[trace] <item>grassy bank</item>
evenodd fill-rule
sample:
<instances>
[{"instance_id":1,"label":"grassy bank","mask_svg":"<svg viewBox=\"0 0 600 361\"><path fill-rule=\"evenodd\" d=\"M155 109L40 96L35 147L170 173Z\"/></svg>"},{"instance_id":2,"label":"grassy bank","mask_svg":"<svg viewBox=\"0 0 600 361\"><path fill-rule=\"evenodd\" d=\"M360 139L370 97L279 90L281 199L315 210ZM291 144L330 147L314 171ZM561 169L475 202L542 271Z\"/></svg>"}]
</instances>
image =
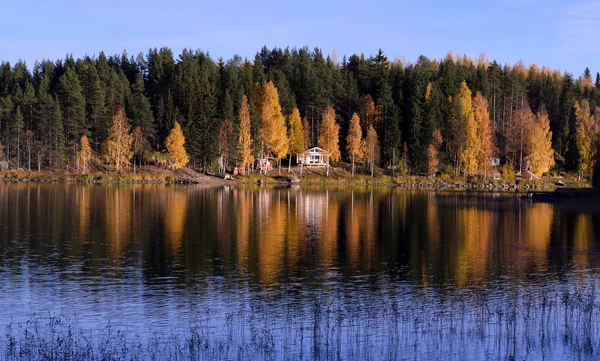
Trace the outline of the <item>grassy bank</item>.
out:
<instances>
[{"instance_id":1,"label":"grassy bank","mask_svg":"<svg viewBox=\"0 0 600 361\"><path fill-rule=\"evenodd\" d=\"M175 171L154 167L143 167L135 172L129 172L109 173L97 172L85 174L81 174L56 171L29 172L27 171L8 171L0 172L0 181L17 182L50 182L73 183L142 183L164 184L183 183L191 182L191 178L181 171Z\"/></svg>"},{"instance_id":2,"label":"grassy bank","mask_svg":"<svg viewBox=\"0 0 600 361\"><path fill-rule=\"evenodd\" d=\"M583 188L590 187L591 183L585 180L581 181L567 178L544 178L537 180L515 177L494 180L474 178L455 178L445 175L434 178L419 176L405 176L397 175L393 176L378 170L374 175L357 173L353 176L351 172L344 167L331 167L328 175L325 167L304 167L301 171L299 167L294 167L289 172L287 168L282 168L281 171L273 170L264 175L255 173L237 177L238 181L245 183L287 183L298 182L304 184L374 186L393 186L423 188L485 189L497 190L528 191L532 190L553 191L558 187L573 188Z\"/></svg>"}]
</instances>

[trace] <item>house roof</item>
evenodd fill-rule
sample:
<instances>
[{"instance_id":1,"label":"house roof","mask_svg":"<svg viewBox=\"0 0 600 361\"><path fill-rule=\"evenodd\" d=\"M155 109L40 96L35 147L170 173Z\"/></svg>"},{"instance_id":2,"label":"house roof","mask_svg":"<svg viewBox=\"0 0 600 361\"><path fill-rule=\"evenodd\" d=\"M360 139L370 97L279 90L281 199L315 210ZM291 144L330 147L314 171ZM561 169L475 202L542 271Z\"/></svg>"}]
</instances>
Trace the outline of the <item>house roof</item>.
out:
<instances>
[{"instance_id":1,"label":"house roof","mask_svg":"<svg viewBox=\"0 0 600 361\"><path fill-rule=\"evenodd\" d=\"M325 150L319 147L313 147L301 152L304 153L321 153L326 154L329 153Z\"/></svg>"}]
</instances>

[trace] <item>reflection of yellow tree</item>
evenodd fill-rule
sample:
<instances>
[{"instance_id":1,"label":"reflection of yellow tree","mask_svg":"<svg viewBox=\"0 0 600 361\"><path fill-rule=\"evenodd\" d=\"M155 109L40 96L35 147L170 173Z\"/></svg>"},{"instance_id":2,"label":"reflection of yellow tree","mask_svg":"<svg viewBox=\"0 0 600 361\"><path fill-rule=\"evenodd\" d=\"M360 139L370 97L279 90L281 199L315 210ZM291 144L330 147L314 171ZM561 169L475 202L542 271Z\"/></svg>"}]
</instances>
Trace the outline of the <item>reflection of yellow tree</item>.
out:
<instances>
[{"instance_id":1,"label":"reflection of yellow tree","mask_svg":"<svg viewBox=\"0 0 600 361\"><path fill-rule=\"evenodd\" d=\"M346 245L349 264L356 265L359 263L360 255L360 229L361 223L366 223L361 221L363 215L364 217L364 210L359 198L352 189L350 196L348 214L346 217L345 229L346 239Z\"/></svg>"},{"instance_id":2,"label":"reflection of yellow tree","mask_svg":"<svg viewBox=\"0 0 600 361\"><path fill-rule=\"evenodd\" d=\"M252 192L244 189L236 189L234 190L236 205L236 218L235 222L236 226L236 239L237 261L238 267L244 270L247 266L247 261L249 250L250 220L252 216Z\"/></svg>"},{"instance_id":3,"label":"reflection of yellow tree","mask_svg":"<svg viewBox=\"0 0 600 361\"><path fill-rule=\"evenodd\" d=\"M130 235L130 228L132 204L131 201L131 189L123 187L109 187L105 190L106 214L105 222L107 238L110 249L116 258L119 258L125 247Z\"/></svg>"},{"instance_id":4,"label":"reflection of yellow tree","mask_svg":"<svg viewBox=\"0 0 600 361\"><path fill-rule=\"evenodd\" d=\"M543 266L546 261L546 253L550 240L553 218L553 205L545 203L536 203L527 210L524 216L523 223L523 232L520 238L523 246L528 250L527 254L531 256L534 263L538 266Z\"/></svg>"},{"instance_id":5,"label":"reflection of yellow tree","mask_svg":"<svg viewBox=\"0 0 600 361\"><path fill-rule=\"evenodd\" d=\"M167 242L173 254L178 254L180 250L183 237L186 219L187 205L187 195L180 189L174 188L170 188L165 191L166 202L165 200L165 223Z\"/></svg>"},{"instance_id":6,"label":"reflection of yellow tree","mask_svg":"<svg viewBox=\"0 0 600 361\"><path fill-rule=\"evenodd\" d=\"M76 201L76 207L79 217L79 238L83 243L86 239L89 231L90 213L90 194L89 187L84 185L77 188L75 193Z\"/></svg>"},{"instance_id":7,"label":"reflection of yellow tree","mask_svg":"<svg viewBox=\"0 0 600 361\"><path fill-rule=\"evenodd\" d=\"M337 199L330 199L329 190L327 190L323 196L324 200L322 204L323 208L322 215L320 222L319 251L319 255L322 261L327 264L331 264L334 260L337 248L337 237L339 214L339 203Z\"/></svg>"},{"instance_id":8,"label":"reflection of yellow tree","mask_svg":"<svg viewBox=\"0 0 600 361\"><path fill-rule=\"evenodd\" d=\"M286 197L287 229L287 235L286 258L288 263L288 267L295 267L300 258L301 246L301 241L306 239L305 227L305 223L298 213L297 198L299 190L297 189L286 192Z\"/></svg>"},{"instance_id":9,"label":"reflection of yellow tree","mask_svg":"<svg viewBox=\"0 0 600 361\"><path fill-rule=\"evenodd\" d=\"M593 237L589 236L593 233L591 214L580 213L575 216L575 220L573 223L573 234L572 238L573 242L573 267L580 269L587 269L588 263L589 242Z\"/></svg>"},{"instance_id":10,"label":"reflection of yellow tree","mask_svg":"<svg viewBox=\"0 0 600 361\"><path fill-rule=\"evenodd\" d=\"M277 274L281 267L284 248L285 234L287 218L285 207L281 202L281 191L271 190L272 191L260 193L261 201L259 207L265 207L258 212L267 216L260 221L260 234L258 243L259 275L262 282L266 284L271 284L276 281Z\"/></svg>"},{"instance_id":11,"label":"reflection of yellow tree","mask_svg":"<svg viewBox=\"0 0 600 361\"><path fill-rule=\"evenodd\" d=\"M475 207L459 208L456 214L456 236L459 243L457 263L457 284L464 285L471 281L481 281L485 274L486 269L491 232L491 215L489 211Z\"/></svg>"}]
</instances>

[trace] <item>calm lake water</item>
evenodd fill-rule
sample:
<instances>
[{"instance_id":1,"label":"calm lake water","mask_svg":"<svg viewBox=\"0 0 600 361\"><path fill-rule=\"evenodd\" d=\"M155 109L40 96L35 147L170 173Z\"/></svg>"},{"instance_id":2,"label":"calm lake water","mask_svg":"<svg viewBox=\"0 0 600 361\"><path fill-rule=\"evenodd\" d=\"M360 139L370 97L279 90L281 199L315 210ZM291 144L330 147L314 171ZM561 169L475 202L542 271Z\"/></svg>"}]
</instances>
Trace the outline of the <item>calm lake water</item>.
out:
<instances>
[{"instance_id":1,"label":"calm lake water","mask_svg":"<svg viewBox=\"0 0 600 361\"><path fill-rule=\"evenodd\" d=\"M142 185L0 184L0 358L17 360L15 347L36 341L55 348L56 338L83 337L99 355L103 342L124 345L142 360L151 349L156 358L319 360L441 359L445 360L598 359L600 350L599 315L600 213L574 206L534 203L511 194L417 191L387 188L351 188L227 186L223 187ZM32 329L44 337L27 341ZM69 328L79 330L79 336L70 334Z\"/></svg>"}]
</instances>

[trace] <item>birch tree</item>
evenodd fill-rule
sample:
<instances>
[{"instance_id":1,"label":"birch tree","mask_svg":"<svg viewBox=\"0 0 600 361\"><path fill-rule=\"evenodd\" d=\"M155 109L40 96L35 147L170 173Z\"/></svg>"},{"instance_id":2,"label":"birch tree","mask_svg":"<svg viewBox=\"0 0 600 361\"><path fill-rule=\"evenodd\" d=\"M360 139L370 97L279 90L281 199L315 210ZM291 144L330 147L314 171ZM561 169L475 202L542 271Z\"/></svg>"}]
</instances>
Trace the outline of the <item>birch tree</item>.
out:
<instances>
[{"instance_id":1,"label":"birch tree","mask_svg":"<svg viewBox=\"0 0 600 361\"><path fill-rule=\"evenodd\" d=\"M132 145L133 141L133 137L130 133L131 127L122 108L118 108L118 109L112 120L112 125L109 130L109 134L106 140L104 150L106 158L109 164L118 172L128 163L133 155Z\"/></svg>"},{"instance_id":2,"label":"birch tree","mask_svg":"<svg viewBox=\"0 0 600 361\"><path fill-rule=\"evenodd\" d=\"M354 176L355 164L355 158L361 159L362 153L361 145L362 139L362 133L359 116L355 113L351 116L350 124L347 139L347 151L351 157L352 167L352 177Z\"/></svg>"}]
</instances>

